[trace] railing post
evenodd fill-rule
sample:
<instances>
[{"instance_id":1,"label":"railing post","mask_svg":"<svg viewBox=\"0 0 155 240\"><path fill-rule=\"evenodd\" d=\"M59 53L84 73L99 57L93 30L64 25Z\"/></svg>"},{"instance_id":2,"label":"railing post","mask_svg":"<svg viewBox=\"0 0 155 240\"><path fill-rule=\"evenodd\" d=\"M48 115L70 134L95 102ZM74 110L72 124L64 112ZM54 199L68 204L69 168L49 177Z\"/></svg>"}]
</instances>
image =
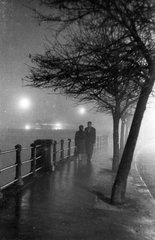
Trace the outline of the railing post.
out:
<instances>
[{"instance_id":1,"label":"railing post","mask_svg":"<svg viewBox=\"0 0 155 240\"><path fill-rule=\"evenodd\" d=\"M99 146L99 136L97 136L96 139L96 147L98 150Z\"/></svg>"},{"instance_id":2,"label":"railing post","mask_svg":"<svg viewBox=\"0 0 155 240\"><path fill-rule=\"evenodd\" d=\"M15 147L16 151L16 165L17 163L16 170L16 175L15 179L17 179L17 185L19 186L23 185L23 182L21 172L21 164L22 166L21 157L21 152L22 146L19 144L18 143Z\"/></svg>"},{"instance_id":3,"label":"railing post","mask_svg":"<svg viewBox=\"0 0 155 240\"><path fill-rule=\"evenodd\" d=\"M51 161L52 171L55 171L55 164L53 156L54 156L54 140L52 140L51 147Z\"/></svg>"},{"instance_id":4,"label":"railing post","mask_svg":"<svg viewBox=\"0 0 155 240\"><path fill-rule=\"evenodd\" d=\"M100 143L99 147L101 148L102 142L102 136L98 137L100 138Z\"/></svg>"},{"instance_id":5,"label":"railing post","mask_svg":"<svg viewBox=\"0 0 155 240\"><path fill-rule=\"evenodd\" d=\"M36 146L39 145L41 145L41 147L39 151L42 157L41 158L39 162L37 160L36 163L36 168L41 167L43 170L48 171L52 171L52 162L51 158L52 160L51 152L52 142L54 142L50 139L38 139L40 140L35 140L34 142Z\"/></svg>"},{"instance_id":6,"label":"railing post","mask_svg":"<svg viewBox=\"0 0 155 240\"><path fill-rule=\"evenodd\" d=\"M57 141L53 141L53 160L54 166L56 166L57 152Z\"/></svg>"},{"instance_id":7,"label":"railing post","mask_svg":"<svg viewBox=\"0 0 155 240\"><path fill-rule=\"evenodd\" d=\"M61 150L60 160L63 160L64 158L64 140L60 140L61 147L60 152Z\"/></svg>"},{"instance_id":8,"label":"railing post","mask_svg":"<svg viewBox=\"0 0 155 240\"><path fill-rule=\"evenodd\" d=\"M102 143L103 147L109 147L109 137L110 136L106 135L102 137L103 139L103 145Z\"/></svg>"},{"instance_id":9,"label":"railing post","mask_svg":"<svg viewBox=\"0 0 155 240\"><path fill-rule=\"evenodd\" d=\"M102 134L101 141L101 147L103 147L103 136Z\"/></svg>"},{"instance_id":10,"label":"railing post","mask_svg":"<svg viewBox=\"0 0 155 240\"><path fill-rule=\"evenodd\" d=\"M68 154L67 154L70 159L71 153L71 139L68 139Z\"/></svg>"},{"instance_id":11,"label":"railing post","mask_svg":"<svg viewBox=\"0 0 155 240\"><path fill-rule=\"evenodd\" d=\"M3 195L0 187L0 199L3 199ZM1 155L1 151L0 149L0 153ZM1 173L1 172L0 171L0 173Z\"/></svg>"},{"instance_id":12,"label":"railing post","mask_svg":"<svg viewBox=\"0 0 155 240\"><path fill-rule=\"evenodd\" d=\"M106 136L106 146L110 147L108 146L110 146L110 142L108 141L110 141L109 136Z\"/></svg>"},{"instance_id":13,"label":"railing post","mask_svg":"<svg viewBox=\"0 0 155 240\"><path fill-rule=\"evenodd\" d=\"M0 200L3 199L3 195L1 189L0 190Z\"/></svg>"},{"instance_id":14,"label":"railing post","mask_svg":"<svg viewBox=\"0 0 155 240\"><path fill-rule=\"evenodd\" d=\"M35 143L33 143L29 146L31 146L31 160L32 158L31 166L31 170L30 170L33 174L34 178L36 175L36 147Z\"/></svg>"}]
</instances>

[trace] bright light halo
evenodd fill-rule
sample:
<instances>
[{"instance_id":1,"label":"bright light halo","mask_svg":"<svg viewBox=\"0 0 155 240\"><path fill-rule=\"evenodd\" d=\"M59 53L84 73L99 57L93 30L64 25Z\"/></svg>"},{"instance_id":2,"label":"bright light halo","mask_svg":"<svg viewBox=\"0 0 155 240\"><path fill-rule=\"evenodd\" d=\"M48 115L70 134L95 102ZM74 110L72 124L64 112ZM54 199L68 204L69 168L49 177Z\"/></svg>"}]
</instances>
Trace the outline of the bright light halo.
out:
<instances>
[{"instance_id":1,"label":"bright light halo","mask_svg":"<svg viewBox=\"0 0 155 240\"><path fill-rule=\"evenodd\" d=\"M86 110L84 107L80 107L79 110L80 115L81 114L85 114Z\"/></svg>"},{"instance_id":2,"label":"bright light halo","mask_svg":"<svg viewBox=\"0 0 155 240\"><path fill-rule=\"evenodd\" d=\"M24 98L20 99L20 100L19 104L22 109L28 109L30 105L30 100L27 98Z\"/></svg>"},{"instance_id":3,"label":"bright light halo","mask_svg":"<svg viewBox=\"0 0 155 240\"><path fill-rule=\"evenodd\" d=\"M25 126L25 130L30 130L31 128L29 124L26 124Z\"/></svg>"}]
</instances>

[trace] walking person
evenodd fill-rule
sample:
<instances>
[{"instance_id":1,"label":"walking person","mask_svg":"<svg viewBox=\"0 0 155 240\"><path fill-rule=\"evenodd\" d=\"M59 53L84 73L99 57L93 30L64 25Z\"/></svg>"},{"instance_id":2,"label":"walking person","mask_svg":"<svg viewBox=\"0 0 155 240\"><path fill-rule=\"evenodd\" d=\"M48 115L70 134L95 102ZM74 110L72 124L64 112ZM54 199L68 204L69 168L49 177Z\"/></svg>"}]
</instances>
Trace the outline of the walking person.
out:
<instances>
[{"instance_id":1,"label":"walking person","mask_svg":"<svg viewBox=\"0 0 155 240\"><path fill-rule=\"evenodd\" d=\"M96 130L93 126L92 128L92 122L90 121L87 122L87 127L85 128L86 140L86 148L87 160L90 161L91 161L92 156L93 152L94 144L96 141Z\"/></svg>"},{"instance_id":2,"label":"walking person","mask_svg":"<svg viewBox=\"0 0 155 240\"><path fill-rule=\"evenodd\" d=\"M78 130L75 134L75 144L77 156L77 160L82 160L82 159L81 155L84 154L85 154L85 133L83 125L80 125L79 128L79 132Z\"/></svg>"}]
</instances>

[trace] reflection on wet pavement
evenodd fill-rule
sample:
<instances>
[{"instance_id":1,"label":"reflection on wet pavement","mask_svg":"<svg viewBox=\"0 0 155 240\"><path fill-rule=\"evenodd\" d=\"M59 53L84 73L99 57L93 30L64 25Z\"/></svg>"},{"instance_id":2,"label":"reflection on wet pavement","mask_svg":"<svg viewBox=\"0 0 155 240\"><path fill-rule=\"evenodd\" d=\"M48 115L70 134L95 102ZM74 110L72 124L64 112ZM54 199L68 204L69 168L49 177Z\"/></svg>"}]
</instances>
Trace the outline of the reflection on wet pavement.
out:
<instances>
[{"instance_id":1,"label":"reflection on wet pavement","mask_svg":"<svg viewBox=\"0 0 155 240\"><path fill-rule=\"evenodd\" d=\"M92 162L87 162L85 156L83 156L83 160L79 162L75 158L60 164L55 172L51 173L46 173L40 177L32 184L21 192L15 197L13 197L7 202L5 207L1 209L0 218L0 235L2 240L24 239L29 240L31 239L36 240L60 239L67 234L72 236L74 230L80 237L80 231L86 227L86 222L92 220L92 229L96 216L93 211L96 200L96 192L106 184L106 176L109 177L108 172L109 170L104 167L104 159L109 157L109 153L104 150L104 153L100 150L94 154ZM71 231L72 233L67 232L63 233L64 229L63 226L65 226L65 230ZM111 162L109 159L109 169L111 169ZM106 196L110 195L110 189L106 194ZM111 179L112 182L115 179ZM69 238L63 238L68 240Z\"/></svg>"},{"instance_id":2,"label":"reflection on wet pavement","mask_svg":"<svg viewBox=\"0 0 155 240\"><path fill-rule=\"evenodd\" d=\"M155 151L154 144L150 144L150 145L144 147L139 153L136 162L138 170L142 178L150 192L153 198L155 199L155 160L154 162L155 156ZM141 191L145 191L145 189L141 189ZM146 190L147 192L147 189Z\"/></svg>"}]
</instances>

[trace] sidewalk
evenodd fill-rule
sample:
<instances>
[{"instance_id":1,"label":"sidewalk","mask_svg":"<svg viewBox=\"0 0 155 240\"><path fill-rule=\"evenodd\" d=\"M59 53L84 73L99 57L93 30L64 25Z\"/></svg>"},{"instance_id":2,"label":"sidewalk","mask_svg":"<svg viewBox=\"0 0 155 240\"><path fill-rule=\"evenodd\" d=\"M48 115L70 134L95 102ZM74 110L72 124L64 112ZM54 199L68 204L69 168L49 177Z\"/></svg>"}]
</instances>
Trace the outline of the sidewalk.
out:
<instances>
[{"instance_id":1,"label":"sidewalk","mask_svg":"<svg viewBox=\"0 0 155 240\"><path fill-rule=\"evenodd\" d=\"M65 161L59 166L55 172L45 174L37 178L35 182L27 187L15 197L11 198L3 209L0 209L0 239L5 240L92 240L151 240L155 239L155 202L152 198L140 179L133 165L128 181L125 205L117 207L107 203L110 198L112 185L116 175L110 171L112 163L109 154L106 150L98 150L94 155L91 163L87 163L85 155L80 163L75 158Z\"/></svg>"}]
</instances>

